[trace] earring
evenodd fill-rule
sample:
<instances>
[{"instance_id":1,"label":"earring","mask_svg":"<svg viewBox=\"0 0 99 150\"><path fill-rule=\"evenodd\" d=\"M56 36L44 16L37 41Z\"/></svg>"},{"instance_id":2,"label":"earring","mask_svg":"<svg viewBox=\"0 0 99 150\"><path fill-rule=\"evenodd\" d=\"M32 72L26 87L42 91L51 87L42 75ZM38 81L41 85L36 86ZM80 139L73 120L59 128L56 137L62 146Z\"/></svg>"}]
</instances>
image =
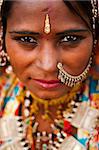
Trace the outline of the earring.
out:
<instances>
[{"instance_id":1,"label":"earring","mask_svg":"<svg viewBox=\"0 0 99 150\"><path fill-rule=\"evenodd\" d=\"M78 76L74 76L66 72L63 67L62 63L59 62L57 65L57 67L59 70L58 79L60 79L60 81L68 86L72 87L81 82L87 77L87 75L92 63L92 57L90 57L89 62L87 66L83 72L79 75Z\"/></svg>"},{"instance_id":2,"label":"earring","mask_svg":"<svg viewBox=\"0 0 99 150\"><path fill-rule=\"evenodd\" d=\"M92 12L92 23L93 21L92 26L93 30L94 44L93 46L95 49L96 45L96 44L98 40L97 39L96 30L98 22L97 23L98 17L98 1L96 0L91 0Z\"/></svg>"},{"instance_id":3,"label":"earring","mask_svg":"<svg viewBox=\"0 0 99 150\"><path fill-rule=\"evenodd\" d=\"M2 67L7 65L8 57L7 53L4 52L4 50L1 50L0 55L0 66Z\"/></svg>"},{"instance_id":4,"label":"earring","mask_svg":"<svg viewBox=\"0 0 99 150\"><path fill-rule=\"evenodd\" d=\"M0 65L1 67L6 66L9 59L8 55L7 54L3 49L3 39L2 41L3 33L3 26L1 26L0 40Z\"/></svg>"}]
</instances>

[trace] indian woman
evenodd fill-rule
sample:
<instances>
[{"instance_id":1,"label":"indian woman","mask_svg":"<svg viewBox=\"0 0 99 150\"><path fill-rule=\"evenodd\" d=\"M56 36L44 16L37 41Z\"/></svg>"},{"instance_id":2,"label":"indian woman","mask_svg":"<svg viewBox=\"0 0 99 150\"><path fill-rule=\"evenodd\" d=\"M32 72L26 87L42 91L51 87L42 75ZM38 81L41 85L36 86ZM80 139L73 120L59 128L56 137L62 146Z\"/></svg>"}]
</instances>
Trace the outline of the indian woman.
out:
<instances>
[{"instance_id":1,"label":"indian woman","mask_svg":"<svg viewBox=\"0 0 99 150\"><path fill-rule=\"evenodd\" d=\"M0 75L0 150L98 150L99 146L99 81L98 83L99 74L94 72L95 66L95 62L97 52L98 28L98 0L79 1L77 0L72 1L64 0L42 0L38 1L34 0L1 0L1 37L0 60L0 65L5 71L4 75Z\"/></svg>"}]
</instances>

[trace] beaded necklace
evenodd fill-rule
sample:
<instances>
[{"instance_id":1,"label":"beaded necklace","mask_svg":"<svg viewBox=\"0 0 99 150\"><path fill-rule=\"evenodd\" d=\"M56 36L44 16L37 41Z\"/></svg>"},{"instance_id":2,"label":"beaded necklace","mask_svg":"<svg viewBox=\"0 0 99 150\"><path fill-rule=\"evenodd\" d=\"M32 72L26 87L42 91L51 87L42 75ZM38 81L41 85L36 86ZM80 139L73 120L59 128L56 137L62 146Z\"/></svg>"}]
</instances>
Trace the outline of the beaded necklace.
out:
<instances>
[{"instance_id":1,"label":"beaded necklace","mask_svg":"<svg viewBox=\"0 0 99 150\"><path fill-rule=\"evenodd\" d=\"M72 127L69 122L69 121L73 116L74 114L77 110L77 108L81 102L79 97L80 93L79 92L75 95L74 93L72 96L68 97L69 105L67 105L67 109L63 111L62 112L62 108L60 106L58 109L58 113L59 112L56 118L52 124L50 125L52 130L51 134L44 131L42 132L38 131L38 128L39 124L40 123L36 122L36 117L35 119L36 112L32 111L31 102L33 103L33 99L31 100L31 96L29 91L27 91L25 96L24 103L24 111L23 111L25 118L28 129L28 134L27 138L32 142L29 142L33 144L33 140L34 140L34 144L36 149L39 150L45 150L49 149L49 150L57 148L59 148L61 144L64 140L69 134L70 131L71 133ZM65 99L60 101L60 104L64 103L67 100ZM44 100L40 99L36 101L39 102L39 100L42 104ZM54 104L51 102L56 100L52 100L49 105ZM37 99L37 97L36 96L35 98L33 94L32 97ZM65 98L68 96L65 96L61 98ZM49 119L47 118L49 117L45 118L43 119ZM64 126L64 122L65 124L65 129ZM57 104L59 103L58 101ZM55 104L55 102L53 103ZM67 119L66 117L67 115ZM77 91L77 88L76 89ZM60 111L59 109L60 108Z\"/></svg>"}]
</instances>

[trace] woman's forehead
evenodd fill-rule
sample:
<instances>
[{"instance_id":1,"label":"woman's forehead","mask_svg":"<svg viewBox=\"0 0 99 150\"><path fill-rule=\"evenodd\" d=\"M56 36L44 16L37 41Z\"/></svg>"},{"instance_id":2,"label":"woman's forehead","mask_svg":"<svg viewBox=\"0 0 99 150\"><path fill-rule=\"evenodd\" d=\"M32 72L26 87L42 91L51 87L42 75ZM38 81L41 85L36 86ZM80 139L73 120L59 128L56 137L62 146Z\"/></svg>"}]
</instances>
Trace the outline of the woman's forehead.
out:
<instances>
[{"instance_id":1,"label":"woman's forehead","mask_svg":"<svg viewBox=\"0 0 99 150\"><path fill-rule=\"evenodd\" d=\"M67 6L64 2L63 0L39 0L41 1L37 0L20 0L13 2L13 4L10 13L11 11L10 15L11 14L10 16L16 15L17 16L18 14L18 17L22 16L26 17L27 15L28 17L35 16L33 17L38 16L38 17L42 16L46 16L44 15L49 14L53 21L53 19L63 19L65 21L66 18L72 18L72 16L78 17L76 13L75 13L68 7Z\"/></svg>"},{"instance_id":2,"label":"woman's forehead","mask_svg":"<svg viewBox=\"0 0 99 150\"><path fill-rule=\"evenodd\" d=\"M13 2L13 4L11 10L10 17L8 17L8 27L13 28L13 27L16 28L16 27L22 29L30 28L38 31L44 27L44 21L47 13L49 16L52 32L56 31L54 32L61 32L61 30L63 30L71 28L81 28L86 27L85 22L75 13L71 10L67 6L63 1L64 0L39 0L28 0L30 1L24 0L16 1L18 2ZM9 21L10 19L10 23L9 25Z\"/></svg>"},{"instance_id":3,"label":"woman's forehead","mask_svg":"<svg viewBox=\"0 0 99 150\"><path fill-rule=\"evenodd\" d=\"M66 6L64 2L62 1L64 0L28 0L30 1L26 0L20 0L16 1L13 1L13 3L14 5L12 6L16 6L12 8L17 8L19 5L21 8L25 7L27 9L32 9L33 11L37 10L38 11L47 13L52 11L54 9L55 11L57 7L58 8L60 9L61 7L65 7Z\"/></svg>"},{"instance_id":4,"label":"woman's forehead","mask_svg":"<svg viewBox=\"0 0 99 150\"><path fill-rule=\"evenodd\" d=\"M28 14L35 15L37 14L39 16L43 14L43 15L48 14L49 14L51 18L52 16L52 19L57 16L58 18L63 15L65 15L67 18L70 13L75 16L78 16L78 14L81 13L79 16L81 15L86 18L87 17L89 17L84 14L84 13L80 7L79 9L79 6L76 0L72 1L72 6L76 8L78 12L76 13L74 10L67 6L67 2L63 0L16 0L11 2L13 2L13 3L11 11L11 13L12 15L15 11L17 15L18 12L20 12L20 15L24 15L25 17L26 13L28 16ZM60 18L63 19L65 18ZM70 1L69 3L71 3Z\"/></svg>"}]
</instances>

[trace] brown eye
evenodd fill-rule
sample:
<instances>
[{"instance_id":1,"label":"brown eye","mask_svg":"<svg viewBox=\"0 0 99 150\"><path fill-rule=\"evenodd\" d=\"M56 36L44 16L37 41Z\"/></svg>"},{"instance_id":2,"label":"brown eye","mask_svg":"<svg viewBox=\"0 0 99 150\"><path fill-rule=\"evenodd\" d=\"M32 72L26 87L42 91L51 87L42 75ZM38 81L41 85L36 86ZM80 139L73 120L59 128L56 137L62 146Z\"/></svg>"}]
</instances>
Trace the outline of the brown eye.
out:
<instances>
[{"instance_id":1,"label":"brown eye","mask_svg":"<svg viewBox=\"0 0 99 150\"><path fill-rule=\"evenodd\" d=\"M75 36L66 36L60 41L64 42L75 41L77 40L77 37Z\"/></svg>"},{"instance_id":2,"label":"brown eye","mask_svg":"<svg viewBox=\"0 0 99 150\"><path fill-rule=\"evenodd\" d=\"M76 35L78 36L74 35L67 35L63 37L62 36L60 43L74 44L79 42L83 39L85 38L81 36Z\"/></svg>"},{"instance_id":3,"label":"brown eye","mask_svg":"<svg viewBox=\"0 0 99 150\"><path fill-rule=\"evenodd\" d=\"M34 47L38 46L38 42L37 39L31 36L25 36L21 35L23 36L13 36L12 39L16 41L18 45L25 47L24 48L25 50L25 48L30 50L36 48Z\"/></svg>"},{"instance_id":4,"label":"brown eye","mask_svg":"<svg viewBox=\"0 0 99 150\"><path fill-rule=\"evenodd\" d=\"M32 37L24 36L26 37L20 37L20 41L26 43L37 43L37 41Z\"/></svg>"},{"instance_id":5,"label":"brown eye","mask_svg":"<svg viewBox=\"0 0 99 150\"><path fill-rule=\"evenodd\" d=\"M15 36L13 37L12 38L12 39L17 41L22 44L25 44L28 45L26 44L30 45L28 44L33 45L37 45L37 41L34 37L30 36Z\"/></svg>"}]
</instances>

